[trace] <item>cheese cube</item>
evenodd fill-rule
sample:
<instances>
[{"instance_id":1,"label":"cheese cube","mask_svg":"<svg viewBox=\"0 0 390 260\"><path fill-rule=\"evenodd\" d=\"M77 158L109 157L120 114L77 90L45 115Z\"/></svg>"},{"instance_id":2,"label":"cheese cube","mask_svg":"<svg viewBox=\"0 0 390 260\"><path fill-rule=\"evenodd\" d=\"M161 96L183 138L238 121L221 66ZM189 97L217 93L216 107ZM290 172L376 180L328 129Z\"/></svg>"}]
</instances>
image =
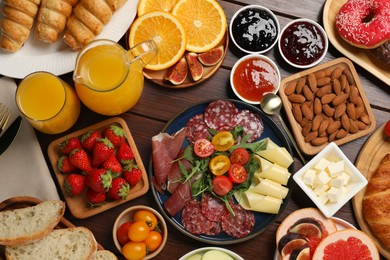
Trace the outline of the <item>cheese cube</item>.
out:
<instances>
[{"instance_id":1,"label":"cheese cube","mask_svg":"<svg viewBox=\"0 0 390 260\"><path fill-rule=\"evenodd\" d=\"M326 193L322 193L319 197L318 195L319 202L323 204L324 205L328 202L329 198L328 199L328 194Z\"/></svg>"},{"instance_id":2,"label":"cheese cube","mask_svg":"<svg viewBox=\"0 0 390 260\"><path fill-rule=\"evenodd\" d=\"M344 196L344 187L341 188L331 187L327 193L328 197L330 202L336 203L337 202Z\"/></svg>"},{"instance_id":3,"label":"cheese cube","mask_svg":"<svg viewBox=\"0 0 390 260\"><path fill-rule=\"evenodd\" d=\"M303 182L307 185L311 187L315 186L314 185L314 183L316 176L316 171L312 169L308 169L310 170L307 170L303 177Z\"/></svg>"},{"instance_id":4,"label":"cheese cube","mask_svg":"<svg viewBox=\"0 0 390 260\"><path fill-rule=\"evenodd\" d=\"M348 173L344 172L342 172L342 175L341 173L340 178L342 178L344 182L343 185L346 186L347 186L349 182L351 177L350 176Z\"/></svg>"},{"instance_id":5,"label":"cheese cube","mask_svg":"<svg viewBox=\"0 0 390 260\"><path fill-rule=\"evenodd\" d=\"M341 160L337 162L333 162L328 165L328 171L331 178L337 177L337 176L341 175L341 174L344 170L344 162L345 161Z\"/></svg>"},{"instance_id":6,"label":"cheese cube","mask_svg":"<svg viewBox=\"0 0 390 260\"><path fill-rule=\"evenodd\" d=\"M313 191L314 191L314 193L318 196L320 196L328 190L331 187L327 184L323 185L319 185L315 187Z\"/></svg>"},{"instance_id":7,"label":"cheese cube","mask_svg":"<svg viewBox=\"0 0 390 260\"><path fill-rule=\"evenodd\" d=\"M319 174L318 174L316 179L318 184L323 185L328 184L328 183L331 179L326 171L322 170L324 171L319 172Z\"/></svg>"},{"instance_id":8,"label":"cheese cube","mask_svg":"<svg viewBox=\"0 0 390 260\"><path fill-rule=\"evenodd\" d=\"M330 163L327 159L323 158L321 158L321 160L314 166L314 170L315 169L319 171L322 171L326 169L326 168Z\"/></svg>"}]
</instances>

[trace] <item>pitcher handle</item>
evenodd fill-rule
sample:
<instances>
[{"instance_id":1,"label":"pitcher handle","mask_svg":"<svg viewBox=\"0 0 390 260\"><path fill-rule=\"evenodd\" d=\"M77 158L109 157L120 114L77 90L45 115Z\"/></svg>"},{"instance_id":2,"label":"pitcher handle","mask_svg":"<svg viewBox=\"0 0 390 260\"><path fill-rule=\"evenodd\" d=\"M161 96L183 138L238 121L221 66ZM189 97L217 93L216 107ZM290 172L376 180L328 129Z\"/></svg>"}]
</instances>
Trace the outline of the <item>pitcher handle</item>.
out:
<instances>
[{"instance_id":1,"label":"pitcher handle","mask_svg":"<svg viewBox=\"0 0 390 260\"><path fill-rule=\"evenodd\" d=\"M140 43L131 48L128 52L130 55L130 62L132 62L139 59L142 61L143 65L144 66L151 62L156 56L158 51L158 49L156 44L153 40L149 40Z\"/></svg>"}]
</instances>

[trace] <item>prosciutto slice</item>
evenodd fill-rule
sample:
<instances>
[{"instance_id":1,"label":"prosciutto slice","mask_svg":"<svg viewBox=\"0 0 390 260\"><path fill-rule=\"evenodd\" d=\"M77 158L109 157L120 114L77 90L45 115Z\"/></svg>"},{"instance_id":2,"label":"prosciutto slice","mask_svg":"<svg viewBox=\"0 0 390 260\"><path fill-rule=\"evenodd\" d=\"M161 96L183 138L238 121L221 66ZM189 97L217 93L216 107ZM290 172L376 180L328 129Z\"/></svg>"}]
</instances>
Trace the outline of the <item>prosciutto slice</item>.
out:
<instances>
[{"instance_id":1,"label":"prosciutto slice","mask_svg":"<svg viewBox=\"0 0 390 260\"><path fill-rule=\"evenodd\" d=\"M166 190L166 183L168 175L172 167L174 161L177 157L187 132L187 128L184 127L177 132L173 136L166 133L160 133L152 137L152 153L154 173L155 180L154 183L155 186L159 186L162 188L156 190Z\"/></svg>"},{"instance_id":2,"label":"prosciutto slice","mask_svg":"<svg viewBox=\"0 0 390 260\"><path fill-rule=\"evenodd\" d=\"M180 183L176 190L173 193L164 203L164 206L168 213L172 216L176 215L178 213L182 210L185 205L186 201L191 199L191 187L188 181L184 183Z\"/></svg>"}]
</instances>

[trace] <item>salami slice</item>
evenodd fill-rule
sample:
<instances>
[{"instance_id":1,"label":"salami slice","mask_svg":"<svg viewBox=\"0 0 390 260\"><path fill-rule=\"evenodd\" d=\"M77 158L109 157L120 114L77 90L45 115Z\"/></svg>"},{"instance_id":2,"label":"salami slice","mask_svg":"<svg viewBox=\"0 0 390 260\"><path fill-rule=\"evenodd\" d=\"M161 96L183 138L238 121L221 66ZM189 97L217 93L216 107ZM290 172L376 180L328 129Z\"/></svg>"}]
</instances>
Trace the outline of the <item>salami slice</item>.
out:
<instances>
[{"instance_id":1,"label":"salami slice","mask_svg":"<svg viewBox=\"0 0 390 260\"><path fill-rule=\"evenodd\" d=\"M218 227L218 223L215 222L208 219L202 214L201 207L199 201L195 200L189 200L186 204L182 212L182 222L186 230L193 234L199 235L202 234L211 235L215 235L221 232L222 228Z\"/></svg>"},{"instance_id":2,"label":"salami slice","mask_svg":"<svg viewBox=\"0 0 390 260\"><path fill-rule=\"evenodd\" d=\"M243 208L238 204L233 204L231 205L234 215L229 212L222 216L222 221L221 223L223 231L229 235L236 238L241 238L249 235L254 226L255 222L254 215L252 211L248 211Z\"/></svg>"},{"instance_id":3,"label":"salami slice","mask_svg":"<svg viewBox=\"0 0 390 260\"><path fill-rule=\"evenodd\" d=\"M207 219L218 222L221 222L222 215L224 215L227 211L225 204L219 199L215 197L209 193L205 193L205 194L202 199L201 204L201 210L203 214Z\"/></svg>"},{"instance_id":4,"label":"salami slice","mask_svg":"<svg viewBox=\"0 0 390 260\"><path fill-rule=\"evenodd\" d=\"M206 108L204 114L204 120L207 126L218 131L221 131L221 129L231 129L234 127L233 120L238 111L236 107L233 102L226 100L217 100L210 103Z\"/></svg>"},{"instance_id":5,"label":"salami slice","mask_svg":"<svg viewBox=\"0 0 390 260\"><path fill-rule=\"evenodd\" d=\"M208 131L208 127L205 122L203 114L198 114L194 116L187 122L186 126L189 130L186 137L189 142L192 143L201 138L207 138L211 135Z\"/></svg>"},{"instance_id":6,"label":"salami slice","mask_svg":"<svg viewBox=\"0 0 390 260\"><path fill-rule=\"evenodd\" d=\"M251 136L248 141L252 142L256 140L260 137L264 130L264 126L262 121L260 117L255 113L249 110L240 110L235 116L233 120L234 124L236 125L240 125L243 127L245 134L251 134Z\"/></svg>"}]
</instances>

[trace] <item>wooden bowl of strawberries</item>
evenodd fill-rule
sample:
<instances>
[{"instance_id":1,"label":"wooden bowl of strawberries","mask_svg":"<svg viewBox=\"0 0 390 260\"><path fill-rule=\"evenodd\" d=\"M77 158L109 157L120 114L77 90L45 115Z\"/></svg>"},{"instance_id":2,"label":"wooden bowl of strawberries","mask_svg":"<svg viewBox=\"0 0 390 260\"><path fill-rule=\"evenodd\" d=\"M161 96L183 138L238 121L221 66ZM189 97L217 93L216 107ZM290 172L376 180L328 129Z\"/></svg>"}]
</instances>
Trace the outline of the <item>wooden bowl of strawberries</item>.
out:
<instances>
[{"instance_id":1,"label":"wooden bowl of strawberries","mask_svg":"<svg viewBox=\"0 0 390 260\"><path fill-rule=\"evenodd\" d=\"M136 198L145 194L149 188L149 184L145 168L129 129L125 121L119 117L115 117L90 126L67 135L51 142L48 148L48 153L50 161L55 173L58 183L61 188L69 209L73 216L80 219L92 216Z\"/></svg>"}]
</instances>

